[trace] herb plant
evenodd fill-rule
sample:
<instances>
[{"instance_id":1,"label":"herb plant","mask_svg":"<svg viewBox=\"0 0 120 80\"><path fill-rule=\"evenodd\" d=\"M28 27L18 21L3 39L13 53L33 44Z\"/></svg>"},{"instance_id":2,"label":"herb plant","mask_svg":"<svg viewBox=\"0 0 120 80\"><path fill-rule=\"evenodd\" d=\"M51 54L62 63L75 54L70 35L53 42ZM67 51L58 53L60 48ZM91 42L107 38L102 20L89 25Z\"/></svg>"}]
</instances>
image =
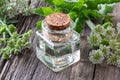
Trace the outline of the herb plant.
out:
<instances>
[{"instance_id":1,"label":"herb plant","mask_svg":"<svg viewBox=\"0 0 120 80\"><path fill-rule=\"evenodd\" d=\"M21 52L21 50L29 46L30 45L29 38L32 34L32 30L28 30L30 31L23 33L25 34L18 34L15 26L13 25L15 24L11 24L9 23L13 23L15 22L16 24L16 20L13 19L12 21L8 22L9 20L19 14L28 15L33 14L34 12L34 10L35 6L30 2L32 1L33 3L33 0L0 0L0 44L1 48L0 50L0 54L2 54L2 58L5 59L6 59L10 58L12 54L16 54L20 52ZM38 1L40 0L37 0L34 2Z\"/></svg>"},{"instance_id":2,"label":"herb plant","mask_svg":"<svg viewBox=\"0 0 120 80\"><path fill-rule=\"evenodd\" d=\"M94 28L91 33L89 37L88 38L88 42L93 50L90 52L89 57L89 58L92 63L97 64L102 63L104 59L106 59L108 64L112 64L117 66L120 67L120 36L119 38L120 32L120 23L118 23L116 31L115 28L112 28L113 25L110 23L106 23L102 25L98 25L95 27Z\"/></svg>"},{"instance_id":3,"label":"herb plant","mask_svg":"<svg viewBox=\"0 0 120 80\"><path fill-rule=\"evenodd\" d=\"M19 14L28 15L35 13L34 12L35 4L33 3L37 3L39 0L34 0L36 1L32 0L0 0L0 17L6 16L10 18L12 18Z\"/></svg>"},{"instance_id":4,"label":"herb plant","mask_svg":"<svg viewBox=\"0 0 120 80\"><path fill-rule=\"evenodd\" d=\"M35 12L36 12L36 14L44 16L46 16L52 13L56 12L60 12L67 13L75 23L75 30L79 32L83 29L84 23L87 23L90 28L93 29L91 28L95 26L94 25L92 21L99 20L99 21L101 20L100 24L101 23L102 24L103 23L111 20L111 17L107 14L113 11L112 10L112 9L114 5L113 3L118 2L120 2L119 0L43 0L45 1L52 5L53 5L54 8L50 7L51 6L47 7L37 8ZM39 21L40 22L36 24L39 26L36 26L40 29L41 22ZM107 4L112 4L110 5Z\"/></svg>"},{"instance_id":5,"label":"herb plant","mask_svg":"<svg viewBox=\"0 0 120 80\"><path fill-rule=\"evenodd\" d=\"M18 53L24 48L28 47L30 44L30 42L28 40L32 33L32 31L30 30L27 32L21 35L17 33L16 28L15 26L11 24L9 25L5 24L4 22L0 20L0 37L1 35L0 40L0 45L2 46L0 52L2 54L2 58L5 59L11 58L9 57L13 54L17 54Z\"/></svg>"}]
</instances>

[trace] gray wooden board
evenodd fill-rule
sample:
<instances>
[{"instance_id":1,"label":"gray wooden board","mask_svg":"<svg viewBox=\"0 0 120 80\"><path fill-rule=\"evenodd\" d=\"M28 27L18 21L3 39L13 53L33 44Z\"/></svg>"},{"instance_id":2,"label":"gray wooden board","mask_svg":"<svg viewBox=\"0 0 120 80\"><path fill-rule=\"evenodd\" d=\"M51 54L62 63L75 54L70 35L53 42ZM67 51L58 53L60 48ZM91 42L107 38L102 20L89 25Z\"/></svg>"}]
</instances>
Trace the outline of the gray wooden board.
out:
<instances>
[{"instance_id":1,"label":"gray wooden board","mask_svg":"<svg viewBox=\"0 0 120 80\"><path fill-rule=\"evenodd\" d=\"M42 62L38 60L35 54L34 47L34 39L35 35L34 34L36 30L35 28L35 24L39 19L43 19L44 18L39 16L33 15L29 17L21 17L21 15L17 17L19 21L18 25L17 23L17 28L19 33L22 33L30 29L34 30L33 31L33 34L30 40L32 43L30 49L26 49L22 51L19 55L14 55L8 60L4 60L0 58L0 80L119 80L119 77L120 73L119 68L118 68L114 66L110 66L106 64L95 65L89 62L88 58L90 49L86 39L90 32L90 29L86 27L84 27L84 30L81 35L81 43L80 47L81 53L81 60L77 63L60 72L56 73L47 68ZM41 1L37 4L36 5L40 7L42 6L46 6L49 5Z\"/></svg>"}]
</instances>

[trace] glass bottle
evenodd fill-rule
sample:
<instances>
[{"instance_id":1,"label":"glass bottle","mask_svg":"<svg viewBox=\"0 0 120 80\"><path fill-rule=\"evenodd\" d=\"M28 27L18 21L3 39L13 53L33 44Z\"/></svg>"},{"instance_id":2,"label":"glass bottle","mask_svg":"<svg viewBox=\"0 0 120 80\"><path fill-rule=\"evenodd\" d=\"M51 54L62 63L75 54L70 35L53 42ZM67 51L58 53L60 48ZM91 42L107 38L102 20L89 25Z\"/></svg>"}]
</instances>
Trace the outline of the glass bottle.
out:
<instances>
[{"instance_id":1,"label":"glass bottle","mask_svg":"<svg viewBox=\"0 0 120 80\"><path fill-rule=\"evenodd\" d=\"M38 59L39 59L52 70L55 72L56 72L60 71L69 66L79 61L80 59L80 37L79 33L78 33L72 28L74 28L74 24L71 19L70 22L67 28L60 30L55 30L49 27L47 26L50 26L46 23L45 19L42 23L42 30L40 31L41 30L36 31L36 54ZM64 13L60 13L58 14L62 14ZM53 14L56 15L56 13Z\"/></svg>"}]
</instances>

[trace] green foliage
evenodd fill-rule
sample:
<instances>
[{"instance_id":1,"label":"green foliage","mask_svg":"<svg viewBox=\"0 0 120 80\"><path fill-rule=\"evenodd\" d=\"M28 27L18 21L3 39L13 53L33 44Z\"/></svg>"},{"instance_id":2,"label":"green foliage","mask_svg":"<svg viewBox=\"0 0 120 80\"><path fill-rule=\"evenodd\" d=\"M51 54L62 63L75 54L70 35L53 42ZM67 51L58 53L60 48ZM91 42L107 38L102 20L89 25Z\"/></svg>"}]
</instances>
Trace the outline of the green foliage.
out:
<instances>
[{"instance_id":1,"label":"green foliage","mask_svg":"<svg viewBox=\"0 0 120 80\"><path fill-rule=\"evenodd\" d=\"M35 5L33 5L33 3L29 3L29 0L4 0L0 0L0 36L1 34L0 41L0 45L2 45L1 49L0 50L0 54L2 54L2 58L5 59L11 58L9 57L13 54L17 54L18 53L24 48L28 47L30 44L30 42L28 40L32 33L32 32L30 29L29 31L25 33L20 35L21 34L18 34L15 26L13 25L18 22L16 21L18 20L14 20L14 18L12 18L19 14L26 15L30 15L31 13L33 14L35 10L34 11ZM39 0L30 0L31 2L35 1L33 2L35 3L39 1ZM47 11L44 13L48 13Z\"/></svg>"},{"instance_id":2,"label":"green foliage","mask_svg":"<svg viewBox=\"0 0 120 80\"><path fill-rule=\"evenodd\" d=\"M75 24L75 29L77 32L81 32L83 28L84 24L87 20L101 20L99 19L103 20L100 22L103 22L110 21L112 17L111 17L107 14L112 11L114 5L108 5L106 4L111 4L116 2L120 2L119 0L107 0L109 1L105 0L78 0L78 2L74 1L76 2L72 1L74 2L70 1L72 2L68 1L67 3L67 0L63 1L65 0L45 0L45 2L47 2L55 7L54 9L51 9L51 7L47 7L39 8L36 9L36 13L43 16L43 15L46 16L52 13L56 12L57 9L59 12L62 12L70 15L71 19L75 22L76 26Z\"/></svg>"},{"instance_id":3,"label":"green foliage","mask_svg":"<svg viewBox=\"0 0 120 80\"><path fill-rule=\"evenodd\" d=\"M38 21L36 24L37 29L41 30L42 21Z\"/></svg>"},{"instance_id":4,"label":"green foliage","mask_svg":"<svg viewBox=\"0 0 120 80\"><path fill-rule=\"evenodd\" d=\"M102 62L104 58L103 52L102 51L98 49L99 50L92 50L89 55L91 56L89 58L90 60L91 61L95 64L102 63Z\"/></svg>"},{"instance_id":5,"label":"green foliage","mask_svg":"<svg viewBox=\"0 0 120 80\"><path fill-rule=\"evenodd\" d=\"M103 59L107 58L105 59L107 59L107 63L110 64L116 65L116 66L120 67L120 39L118 35L120 35L120 23L118 23L117 31L113 28L112 27L113 25L112 24L108 22L109 23L106 23L102 25L97 25L92 31L89 37L87 38L88 42L93 50L90 52L90 54L89 58L91 62L96 64L101 63L102 63Z\"/></svg>"},{"instance_id":6,"label":"green foliage","mask_svg":"<svg viewBox=\"0 0 120 80\"><path fill-rule=\"evenodd\" d=\"M2 47L0 51L1 55L2 53L2 58L5 59L11 58L9 57L13 54L17 54L18 53L24 48L28 47L30 44L30 42L28 40L32 33L32 30L30 30L27 32L21 35L19 35L16 31L16 27L13 25L12 24L8 25L4 23L1 21L0 22L0 35L3 35L3 37L0 37L0 45L6 45ZM9 37L7 37L8 34Z\"/></svg>"},{"instance_id":7,"label":"green foliage","mask_svg":"<svg viewBox=\"0 0 120 80\"><path fill-rule=\"evenodd\" d=\"M46 16L54 12L52 8L50 7L43 7L41 8L36 8L35 12L40 15L45 16Z\"/></svg>"},{"instance_id":8,"label":"green foliage","mask_svg":"<svg viewBox=\"0 0 120 80\"><path fill-rule=\"evenodd\" d=\"M3 18L3 16L8 16L6 17L12 18L19 14L28 15L35 13L34 12L35 4L34 6L31 2L29 5L29 0L0 0L0 18ZM38 2L40 0L35 0L34 3ZM32 0L31 0L32 2L34 1Z\"/></svg>"}]
</instances>

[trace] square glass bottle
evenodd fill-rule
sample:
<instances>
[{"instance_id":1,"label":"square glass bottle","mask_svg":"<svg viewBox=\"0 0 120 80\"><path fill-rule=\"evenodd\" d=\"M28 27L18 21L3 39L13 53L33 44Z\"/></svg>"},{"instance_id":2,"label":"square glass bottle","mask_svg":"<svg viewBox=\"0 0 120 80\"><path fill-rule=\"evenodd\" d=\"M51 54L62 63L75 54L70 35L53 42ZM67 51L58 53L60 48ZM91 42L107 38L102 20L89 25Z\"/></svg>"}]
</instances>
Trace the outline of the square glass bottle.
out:
<instances>
[{"instance_id":1,"label":"square glass bottle","mask_svg":"<svg viewBox=\"0 0 120 80\"><path fill-rule=\"evenodd\" d=\"M79 61L80 59L80 36L78 32L77 34L77 32L73 30L74 26L74 24L71 20L67 28L63 29L59 28L61 30L56 30L52 28L48 27L49 26L47 22L45 20L42 24L42 30L40 31L36 31L36 54L38 58L39 59L46 65L51 69L56 72L60 71L69 66ZM59 13L54 13L54 15L62 15L60 14L64 15L62 13L58 14ZM52 27L54 27L53 25ZM63 24L62 25L63 27Z\"/></svg>"}]
</instances>

